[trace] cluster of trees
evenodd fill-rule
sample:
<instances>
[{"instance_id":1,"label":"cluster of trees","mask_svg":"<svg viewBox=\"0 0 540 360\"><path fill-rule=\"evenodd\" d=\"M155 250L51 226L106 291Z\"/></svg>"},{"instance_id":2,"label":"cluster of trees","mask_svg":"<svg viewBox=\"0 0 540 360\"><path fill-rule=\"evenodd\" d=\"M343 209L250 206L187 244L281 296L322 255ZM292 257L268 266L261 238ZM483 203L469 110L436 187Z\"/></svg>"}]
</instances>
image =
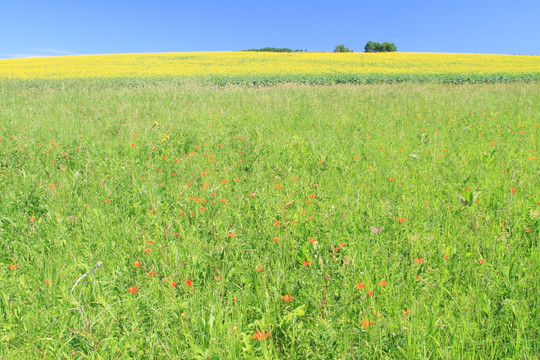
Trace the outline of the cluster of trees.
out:
<instances>
[{"instance_id":1,"label":"cluster of trees","mask_svg":"<svg viewBox=\"0 0 540 360\"><path fill-rule=\"evenodd\" d=\"M395 44L393 43L385 42L381 44L381 43L376 42L368 41L364 48L365 53L366 52L396 52L397 48Z\"/></svg>"},{"instance_id":2,"label":"cluster of trees","mask_svg":"<svg viewBox=\"0 0 540 360\"><path fill-rule=\"evenodd\" d=\"M368 41L364 48L365 53L366 52L393 52L397 51L397 46L393 43L385 42L381 44L381 43L376 42ZM342 44L338 45L334 48L334 52L340 52L342 53L347 52L351 52L353 51L348 48L344 46L346 45Z\"/></svg>"},{"instance_id":3,"label":"cluster of trees","mask_svg":"<svg viewBox=\"0 0 540 360\"><path fill-rule=\"evenodd\" d=\"M303 52L307 50L294 50L287 48L278 48L270 47L266 47L264 48L257 49L253 49L243 50L246 51L265 52L288 52L286 53L295 52Z\"/></svg>"}]
</instances>

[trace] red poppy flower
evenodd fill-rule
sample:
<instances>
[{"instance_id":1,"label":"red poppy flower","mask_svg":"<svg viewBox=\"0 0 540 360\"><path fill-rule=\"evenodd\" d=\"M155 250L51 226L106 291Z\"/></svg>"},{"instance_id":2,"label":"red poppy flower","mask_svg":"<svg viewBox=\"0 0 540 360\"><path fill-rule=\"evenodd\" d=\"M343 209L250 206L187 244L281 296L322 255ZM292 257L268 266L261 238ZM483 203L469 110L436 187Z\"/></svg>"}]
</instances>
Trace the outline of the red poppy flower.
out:
<instances>
[{"instance_id":1,"label":"red poppy flower","mask_svg":"<svg viewBox=\"0 0 540 360\"><path fill-rule=\"evenodd\" d=\"M188 287L192 287L193 285L192 281L188 278L187 278L185 282L185 283Z\"/></svg>"}]
</instances>

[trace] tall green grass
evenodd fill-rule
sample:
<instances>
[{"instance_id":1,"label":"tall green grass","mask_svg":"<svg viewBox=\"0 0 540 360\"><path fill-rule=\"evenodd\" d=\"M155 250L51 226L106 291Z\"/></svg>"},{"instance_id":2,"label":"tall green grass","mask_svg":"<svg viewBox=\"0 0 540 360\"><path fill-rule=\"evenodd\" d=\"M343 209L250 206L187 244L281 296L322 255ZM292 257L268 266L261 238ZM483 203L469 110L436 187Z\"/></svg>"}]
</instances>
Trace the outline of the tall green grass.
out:
<instances>
[{"instance_id":1,"label":"tall green grass","mask_svg":"<svg viewBox=\"0 0 540 360\"><path fill-rule=\"evenodd\" d=\"M237 86L215 87L176 81L0 81L0 358L119 359L277 359L403 358L534 359L539 352L540 174L537 156L540 104L538 83L479 85L420 84L313 86L290 85L256 88Z\"/></svg>"}]
</instances>

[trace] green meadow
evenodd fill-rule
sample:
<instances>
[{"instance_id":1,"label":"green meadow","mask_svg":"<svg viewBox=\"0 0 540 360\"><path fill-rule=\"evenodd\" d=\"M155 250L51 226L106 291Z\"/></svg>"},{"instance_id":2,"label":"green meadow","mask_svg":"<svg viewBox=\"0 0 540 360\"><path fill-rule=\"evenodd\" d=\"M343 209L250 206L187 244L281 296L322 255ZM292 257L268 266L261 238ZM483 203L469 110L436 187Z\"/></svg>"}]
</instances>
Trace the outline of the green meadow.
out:
<instances>
[{"instance_id":1,"label":"green meadow","mask_svg":"<svg viewBox=\"0 0 540 360\"><path fill-rule=\"evenodd\" d=\"M186 80L128 80L0 81L0 359L536 359L540 351L540 174L538 151L540 132L540 83L463 84L417 83L316 86L286 84L266 87L204 85Z\"/></svg>"}]
</instances>

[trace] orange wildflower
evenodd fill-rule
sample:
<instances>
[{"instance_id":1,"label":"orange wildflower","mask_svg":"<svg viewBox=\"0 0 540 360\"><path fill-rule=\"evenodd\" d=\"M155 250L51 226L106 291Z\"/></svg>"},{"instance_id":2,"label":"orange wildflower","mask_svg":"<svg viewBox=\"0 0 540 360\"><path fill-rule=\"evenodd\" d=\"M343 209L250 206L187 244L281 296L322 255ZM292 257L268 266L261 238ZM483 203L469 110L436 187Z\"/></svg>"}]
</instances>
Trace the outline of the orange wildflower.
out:
<instances>
[{"instance_id":1,"label":"orange wildflower","mask_svg":"<svg viewBox=\"0 0 540 360\"><path fill-rule=\"evenodd\" d=\"M379 286L383 286L387 285L387 281L388 280L384 279L379 283Z\"/></svg>"},{"instance_id":2,"label":"orange wildflower","mask_svg":"<svg viewBox=\"0 0 540 360\"><path fill-rule=\"evenodd\" d=\"M281 295L281 297L284 301L288 303L290 301L295 297L293 296L291 296L287 294L288 295Z\"/></svg>"},{"instance_id":3,"label":"orange wildflower","mask_svg":"<svg viewBox=\"0 0 540 360\"><path fill-rule=\"evenodd\" d=\"M356 282L356 285L355 286L360 289L363 289L365 287L365 283Z\"/></svg>"},{"instance_id":4,"label":"orange wildflower","mask_svg":"<svg viewBox=\"0 0 540 360\"><path fill-rule=\"evenodd\" d=\"M484 264L485 262L485 260L481 258L479 258L479 262L480 264Z\"/></svg>"},{"instance_id":5,"label":"orange wildflower","mask_svg":"<svg viewBox=\"0 0 540 360\"><path fill-rule=\"evenodd\" d=\"M361 322L363 327L367 329L372 325L374 325L374 322L370 322L369 320L365 319L364 318Z\"/></svg>"},{"instance_id":6,"label":"orange wildflower","mask_svg":"<svg viewBox=\"0 0 540 360\"><path fill-rule=\"evenodd\" d=\"M133 262L133 264L136 268L140 268L139 267L141 264L142 263L138 261L134 261L136 262Z\"/></svg>"},{"instance_id":7,"label":"orange wildflower","mask_svg":"<svg viewBox=\"0 0 540 360\"><path fill-rule=\"evenodd\" d=\"M185 282L185 283L188 287L192 287L193 285L192 281L188 278L187 278Z\"/></svg>"},{"instance_id":8,"label":"orange wildflower","mask_svg":"<svg viewBox=\"0 0 540 360\"><path fill-rule=\"evenodd\" d=\"M134 287L128 287L128 291L133 294L134 294L140 289L136 286L132 286Z\"/></svg>"},{"instance_id":9,"label":"orange wildflower","mask_svg":"<svg viewBox=\"0 0 540 360\"><path fill-rule=\"evenodd\" d=\"M176 287L176 284L178 284L174 281L171 281L169 284L169 286L174 287L172 288Z\"/></svg>"},{"instance_id":10,"label":"orange wildflower","mask_svg":"<svg viewBox=\"0 0 540 360\"><path fill-rule=\"evenodd\" d=\"M267 338L270 333L265 332L265 330L260 330L262 331L255 331L253 338L253 339L261 341L262 340Z\"/></svg>"},{"instance_id":11,"label":"orange wildflower","mask_svg":"<svg viewBox=\"0 0 540 360\"><path fill-rule=\"evenodd\" d=\"M418 263L419 264L420 264L425 260L417 257L414 261Z\"/></svg>"},{"instance_id":12,"label":"orange wildflower","mask_svg":"<svg viewBox=\"0 0 540 360\"><path fill-rule=\"evenodd\" d=\"M13 270L17 268L19 266L16 264L12 264L7 267L12 270Z\"/></svg>"},{"instance_id":13,"label":"orange wildflower","mask_svg":"<svg viewBox=\"0 0 540 360\"><path fill-rule=\"evenodd\" d=\"M306 266L308 266L312 263L310 261L302 260L302 263Z\"/></svg>"}]
</instances>

